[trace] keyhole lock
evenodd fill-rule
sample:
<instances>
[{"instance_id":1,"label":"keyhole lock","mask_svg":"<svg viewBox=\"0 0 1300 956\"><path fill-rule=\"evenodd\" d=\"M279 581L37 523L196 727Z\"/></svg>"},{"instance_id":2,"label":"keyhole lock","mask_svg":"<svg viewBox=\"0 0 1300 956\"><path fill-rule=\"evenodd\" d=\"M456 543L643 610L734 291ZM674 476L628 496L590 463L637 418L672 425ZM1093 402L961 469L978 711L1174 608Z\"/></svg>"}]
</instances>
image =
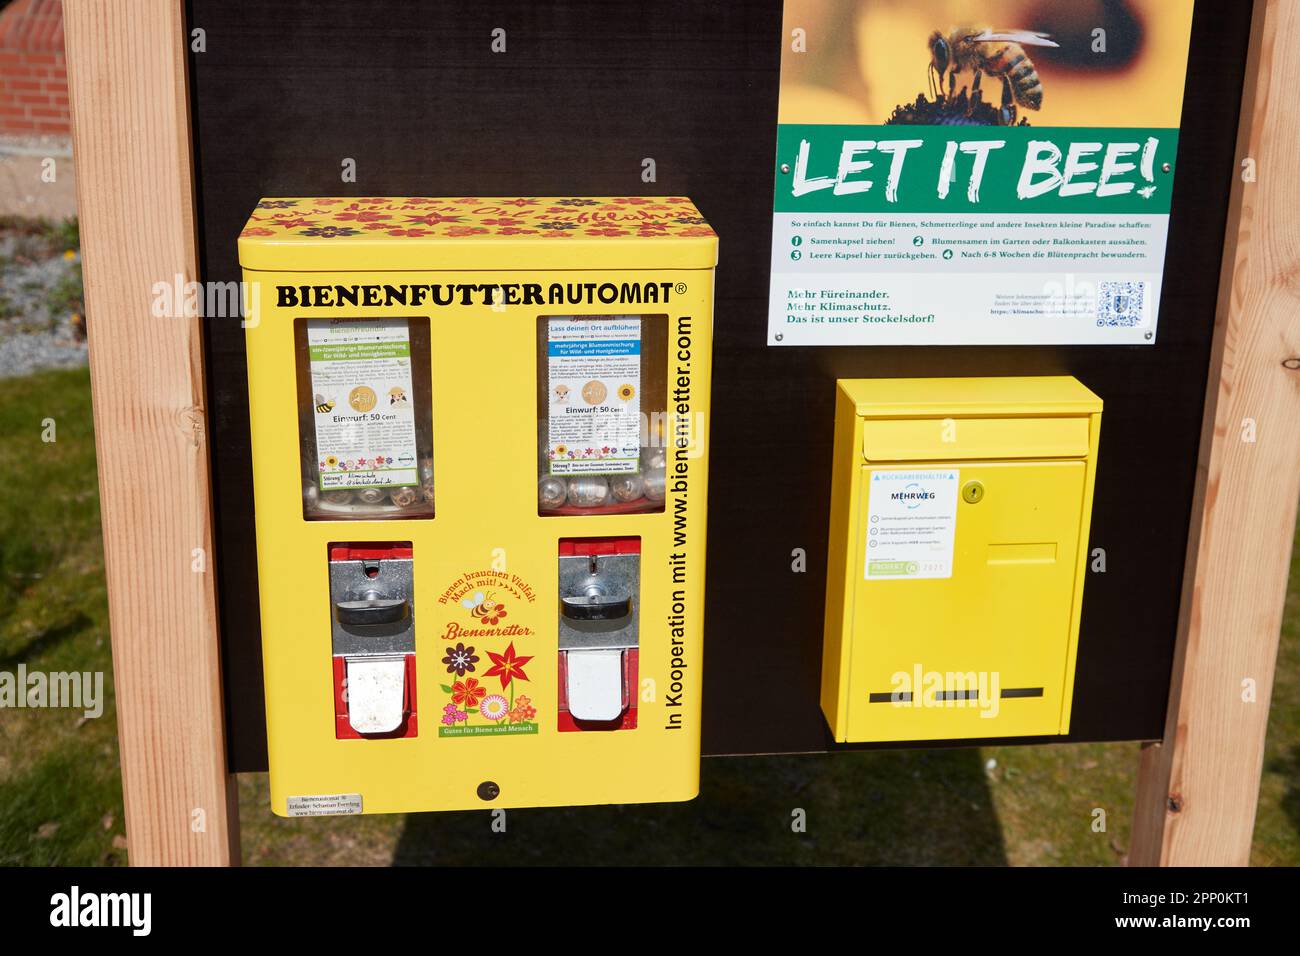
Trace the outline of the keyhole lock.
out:
<instances>
[{"instance_id":1,"label":"keyhole lock","mask_svg":"<svg viewBox=\"0 0 1300 956\"><path fill-rule=\"evenodd\" d=\"M981 501L984 496L984 487L981 481L973 480L964 484L962 488L962 496L964 501L970 504L975 504Z\"/></svg>"}]
</instances>

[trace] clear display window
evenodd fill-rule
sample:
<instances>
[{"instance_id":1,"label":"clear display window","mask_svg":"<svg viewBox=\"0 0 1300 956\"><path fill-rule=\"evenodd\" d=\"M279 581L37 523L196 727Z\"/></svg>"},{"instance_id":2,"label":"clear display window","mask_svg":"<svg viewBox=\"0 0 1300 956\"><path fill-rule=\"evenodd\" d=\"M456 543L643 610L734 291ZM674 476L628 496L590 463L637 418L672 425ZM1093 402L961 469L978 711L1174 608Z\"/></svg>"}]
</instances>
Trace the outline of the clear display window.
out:
<instances>
[{"instance_id":1,"label":"clear display window","mask_svg":"<svg viewBox=\"0 0 1300 956\"><path fill-rule=\"evenodd\" d=\"M538 508L541 515L608 514L663 511L665 497L667 388L666 373L667 315L624 315L570 316L539 316L537 323L538 439Z\"/></svg>"},{"instance_id":2,"label":"clear display window","mask_svg":"<svg viewBox=\"0 0 1300 956\"><path fill-rule=\"evenodd\" d=\"M299 319L294 328L299 421L303 514L306 519L431 518L434 508L429 331L428 318Z\"/></svg>"}]
</instances>

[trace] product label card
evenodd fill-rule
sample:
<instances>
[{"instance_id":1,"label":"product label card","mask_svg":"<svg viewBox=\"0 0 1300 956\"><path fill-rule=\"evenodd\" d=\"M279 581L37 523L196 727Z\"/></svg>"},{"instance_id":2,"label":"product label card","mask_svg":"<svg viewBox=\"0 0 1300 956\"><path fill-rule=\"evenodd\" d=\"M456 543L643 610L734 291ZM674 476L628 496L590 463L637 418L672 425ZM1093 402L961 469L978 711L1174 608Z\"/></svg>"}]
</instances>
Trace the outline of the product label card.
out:
<instances>
[{"instance_id":1,"label":"product label card","mask_svg":"<svg viewBox=\"0 0 1300 956\"><path fill-rule=\"evenodd\" d=\"M560 475L637 473L640 464L641 318L633 316L609 318L552 318L548 320L548 425L547 452L551 474Z\"/></svg>"},{"instance_id":2,"label":"product label card","mask_svg":"<svg viewBox=\"0 0 1300 956\"><path fill-rule=\"evenodd\" d=\"M919 579L952 577L952 571L960 471L953 469L916 471L874 471L870 476L864 577L869 580L896 578Z\"/></svg>"},{"instance_id":3,"label":"product label card","mask_svg":"<svg viewBox=\"0 0 1300 956\"><path fill-rule=\"evenodd\" d=\"M322 490L418 485L415 421L412 400L411 352L408 324L404 319L377 320L310 320L307 327L320 486Z\"/></svg>"},{"instance_id":4,"label":"product label card","mask_svg":"<svg viewBox=\"0 0 1300 956\"><path fill-rule=\"evenodd\" d=\"M1156 336L1191 30L1193 0L1127 0L1128 17L1104 17L1085 29L1069 3L1027 5L1013 0L911 0L906 4L868 0L836 6L835 30L822 3L787 0L785 18L775 182L768 335L769 345L1153 344ZM808 31L807 50L791 49L789 37Z\"/></svg>"}]
</instances>

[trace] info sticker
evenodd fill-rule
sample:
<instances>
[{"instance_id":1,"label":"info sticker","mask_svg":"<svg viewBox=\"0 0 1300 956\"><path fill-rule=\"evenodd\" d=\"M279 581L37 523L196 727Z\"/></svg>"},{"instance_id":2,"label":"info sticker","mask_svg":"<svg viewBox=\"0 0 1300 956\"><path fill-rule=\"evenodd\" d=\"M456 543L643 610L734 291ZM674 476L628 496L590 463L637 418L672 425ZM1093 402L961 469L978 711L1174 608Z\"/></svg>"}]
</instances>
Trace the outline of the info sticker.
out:
<instances>
[{"instance_id":1,"label":"info sticker","mask_svg":"<svg viewBox=\"0 0 1300 956\"><path fill-rule=\"evenodd\" d=\"M952 578L953 558L960 472L954 468L916 471L873 471L870 476L864 576L867 580Z\"/></svg>"},{"instance_id":2,"label":"info sticker","mask_svg":"<svg viewBox=\"0 0 1300 956\"><path fill-rule=\"evenodd\" d=\"M641 319L637 316L602 318L552 318L548 320L548 384L549 394L547 455L551 475L604 475L638 473L640 457Z\"/></svg>"}]
</instances>

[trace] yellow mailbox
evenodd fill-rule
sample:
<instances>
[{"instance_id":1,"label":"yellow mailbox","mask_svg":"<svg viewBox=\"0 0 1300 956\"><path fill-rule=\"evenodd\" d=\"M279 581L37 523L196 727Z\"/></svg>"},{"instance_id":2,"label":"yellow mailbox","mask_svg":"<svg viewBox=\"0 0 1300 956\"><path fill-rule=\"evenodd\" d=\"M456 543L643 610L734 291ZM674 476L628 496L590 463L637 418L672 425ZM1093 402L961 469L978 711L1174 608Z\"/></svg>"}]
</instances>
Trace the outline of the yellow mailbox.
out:
<instances>
[{"instance_id":1,"label":"yellow mailbox","mask_svg":"<svg viewBox=\"0 0 1300 956\"><path fill-rule=\"evenodd\" d=\"M1073 377L846 380L838 382L821 699L824 714L837 742L895 741L1050 735L1068 733L1102 402Z\"/></svg>"},{"instance_id":2,"label":"yellow mailbox","mask_svg":"<svg viewBox=\"0 0 1300 956\"><path fill-rule=\"evenodd\" d=\"M305 815L685 800L698 790L708 409L716 236L687 198L321 198L262 199L238 241L250 307L246 339L271 798L276 814Z\"/></svg>"}]
</instances>

